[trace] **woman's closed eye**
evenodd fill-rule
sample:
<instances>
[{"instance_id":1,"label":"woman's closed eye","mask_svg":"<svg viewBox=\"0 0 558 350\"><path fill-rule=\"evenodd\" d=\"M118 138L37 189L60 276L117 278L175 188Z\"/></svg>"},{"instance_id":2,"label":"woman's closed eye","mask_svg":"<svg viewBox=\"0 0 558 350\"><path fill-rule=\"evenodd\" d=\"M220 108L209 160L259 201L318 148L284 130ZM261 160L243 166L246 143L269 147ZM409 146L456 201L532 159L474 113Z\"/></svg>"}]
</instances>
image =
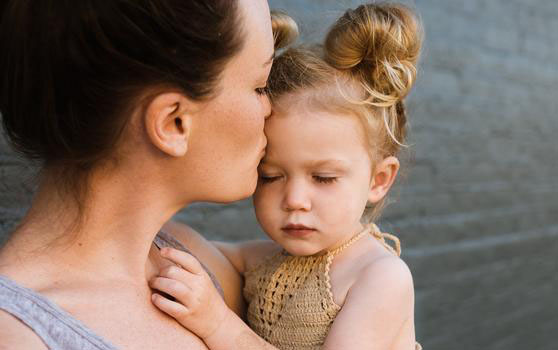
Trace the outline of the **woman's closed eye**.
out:
<instances>
[{"instance_id":1,"label":"woman's closed eye","mask_svg":"<svg viewBox=\"0 0 558 350\"><path fill-rule=\"evenodd\" d=\"M266 86L264 87L256 88L255 90L258 95L267 95L268 93L268 87Z\"/></svg>"}]
</instances>

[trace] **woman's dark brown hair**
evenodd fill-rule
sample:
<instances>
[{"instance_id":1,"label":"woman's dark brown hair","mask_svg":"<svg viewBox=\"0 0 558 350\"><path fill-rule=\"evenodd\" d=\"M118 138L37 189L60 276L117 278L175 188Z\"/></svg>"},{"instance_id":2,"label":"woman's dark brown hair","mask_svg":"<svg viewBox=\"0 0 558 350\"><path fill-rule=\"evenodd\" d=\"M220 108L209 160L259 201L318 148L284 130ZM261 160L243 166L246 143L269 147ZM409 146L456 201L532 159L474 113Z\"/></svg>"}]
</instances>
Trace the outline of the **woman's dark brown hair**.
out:
<instances>
[{"instance_id":1,"label":"woman's dark brown hair","mask_svg":"<svg viewBox=\"0 0 558 350\"><path fill-rule=\"evenodd\" d=\"M149 89L162 86L180 89L189 98L199 100L211 95L224 65L243 45L237 0L40 0L13 0L4 5L0 33L0 109L5 131L14 147L29 158L42 161L44 166L56 165L65 168L89 169L113 150L127 122L127 113Z\"/></svg>"},{"instance_id":2,"label":"woman's dark brown hair","mask_svg":"<svg viewBox=\"0 0 558 350\"><path fill-rule=\"evenodd\" d=\"M84 219L86 200L88 196L91 170L104 161L114 159L113 154L133 110L145 103L142 99L160 88L178 89L191 99L198 100L211 97L224 66L242 47L241 13L236 0L5 0L1 8L0 43L0 111L5 132L15 149L29 158L39 161L44 174L48 175L42 180L54 183L59 193L69 194L77 207L77 215L73 224L67 228L68 232L78 230Z\"/></svg>"},{"instance_id":3,"label":"woman's dark brown hair","mask_svg":"<svg viewBox=\"0 0 558 350\"><path fill-rule=\"evenodd\" d=\"M15 149L30 159L38 160L49 181L55 181L57 189L73 196L78 209L77 226L83 221L85 200L89 192L89 177L94 167L112 156L132 111L143 102L139 100L159 88L178 89L191 99L198 100L211 97L226 62L242 48L241 13L236 0L12 0L3 2L0 33L0 111L5 132Z\"/></svg>"}]
</instances>

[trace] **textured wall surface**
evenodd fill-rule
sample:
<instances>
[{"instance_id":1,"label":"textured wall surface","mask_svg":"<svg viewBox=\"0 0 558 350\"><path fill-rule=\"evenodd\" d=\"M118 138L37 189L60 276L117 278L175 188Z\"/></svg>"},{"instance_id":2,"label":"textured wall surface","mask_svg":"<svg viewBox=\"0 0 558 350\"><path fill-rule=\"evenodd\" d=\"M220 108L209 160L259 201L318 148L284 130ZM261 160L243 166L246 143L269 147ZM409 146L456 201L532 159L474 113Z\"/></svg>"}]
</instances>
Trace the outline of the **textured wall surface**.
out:
<instances>
[{"instance_id":1,"label":"textured wall surface","mask_svg":"<svg viewBox=\"0 0 558 350\"><path fill-rule=\"evenodd\" d=\"M398 234L403 242L403 255L414 274L416 290L416 322L418 339L430 350L511 349L557 349L555 334L558 329L558 253L558 93L554 90L558 83L558 3L554 0L465 0L417 0L413 3L420 10L426 29L426 42L418 84L408 102L412 126L412 153L407 175L392 194L392 203L386 210L380 224L384 230ZM178 214L177 218L193 225L208 237L232 240L263 236L253 216L250 201L245 201L226 206L198 204ZM33 188L32 174L27 164L16 157L0 142L0 233L6 234L23 213ZM359 1L309 0L270 0L272 7L285 9L301 23L304 41L319 40L328 26L345 7L357 5Z\"/></svg>"}]
</instances>

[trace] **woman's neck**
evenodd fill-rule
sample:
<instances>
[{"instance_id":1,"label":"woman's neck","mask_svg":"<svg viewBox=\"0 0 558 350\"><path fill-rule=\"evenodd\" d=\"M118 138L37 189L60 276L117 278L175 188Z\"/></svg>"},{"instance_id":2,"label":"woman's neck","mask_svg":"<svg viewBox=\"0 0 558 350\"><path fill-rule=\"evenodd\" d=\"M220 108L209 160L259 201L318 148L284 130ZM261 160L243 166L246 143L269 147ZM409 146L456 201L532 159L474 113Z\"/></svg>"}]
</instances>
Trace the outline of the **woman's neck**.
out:
<instances>
[{"instance_id":1,"label":"woman's neck","mask_svg":"<svg viewBox=\"0 0 558 350\"><path fill-rule=\"evenodd\" d=\"M48 173L44 176L28 213L0 253L0 274L4 265L12 268L27 269L36 276L44 276L45 280L51 280L52 274L64 273L65 278L88 276L90 278L127 280L132 283L144 283L146 277L152 274L154 257L151 243L161 227L182 205L169 202L169 198L161 190L156 181L137 177L134 173L114 171L109 175L98 173L91 176L87 196L84 202L81 222L75 219L79 216L75 197L70 193L65 193L56 185L58 181L50 181Z\"/></svg>"}]
</instances>

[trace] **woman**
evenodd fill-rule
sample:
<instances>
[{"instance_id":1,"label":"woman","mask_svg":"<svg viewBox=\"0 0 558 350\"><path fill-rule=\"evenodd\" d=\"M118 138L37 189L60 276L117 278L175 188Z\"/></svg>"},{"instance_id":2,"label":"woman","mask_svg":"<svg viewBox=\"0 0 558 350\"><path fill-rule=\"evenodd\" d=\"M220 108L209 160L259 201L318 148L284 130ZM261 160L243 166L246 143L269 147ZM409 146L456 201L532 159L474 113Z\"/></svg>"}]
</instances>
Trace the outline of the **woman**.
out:
<instances>
[{"instance_id":1,"label":"woman","mask_svg":"<svg viewBox=\"0 0 558 350\"><path fill-rule=\"evenodd\" d=\"M0 348L19 349L125 349L206 349L202 341L152 306L148 281L169 262L161 258L158 248L165 245L186 246L216 275L216 284L223 286L226 303L233 309L241 310L240 280L226 259L191 229L177 224L168 225L171 235L158 234L162 226L179 209L195 201L229 202L250 196L257 182L256 168L265 151L264 120L271 110L264 90L272 61L274 46L268 6L266 0L240 0L64 1L11 1L4 7L0 35L0 108L6 133L18 151L43 163L39 186L31 208L0 253Z\"/></svg>"}]
</instances>

